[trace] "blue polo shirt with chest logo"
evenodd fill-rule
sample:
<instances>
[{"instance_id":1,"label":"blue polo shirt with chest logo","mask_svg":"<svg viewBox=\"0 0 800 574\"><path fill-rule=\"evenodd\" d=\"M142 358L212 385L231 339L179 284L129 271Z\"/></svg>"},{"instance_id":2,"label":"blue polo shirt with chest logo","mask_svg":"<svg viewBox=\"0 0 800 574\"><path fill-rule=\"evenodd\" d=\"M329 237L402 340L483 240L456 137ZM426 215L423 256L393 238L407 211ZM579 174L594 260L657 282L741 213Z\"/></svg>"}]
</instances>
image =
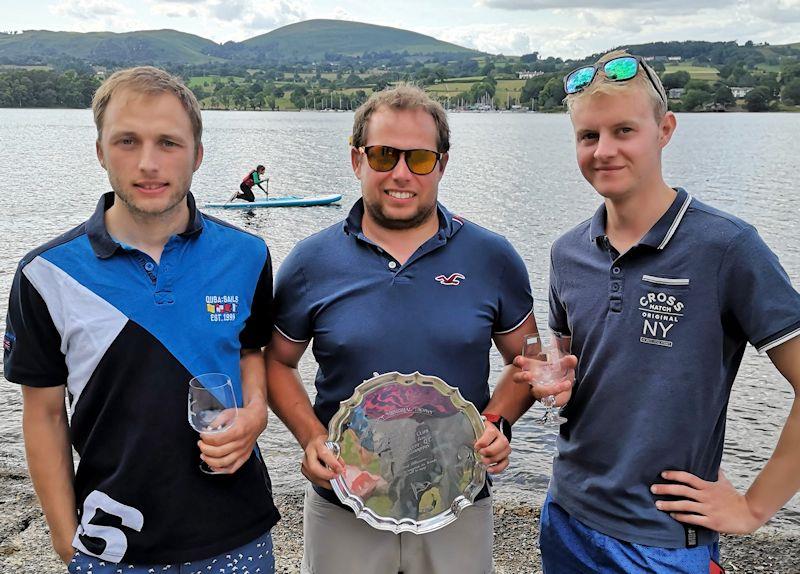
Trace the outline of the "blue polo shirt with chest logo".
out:
<instances>
[{"instance_id":1,"label":"blue polo shirt with chest logo","mask_svg":"<svg viewBox=\"0 0 800 574\"><path fill-rule=\"evenodd\" d=\"M438 376L458 390L482 412L489 400L489 353L493 336L515 330L532 312L532 299L526 265L506 239L471 222L451 215L443 206L438 205L439 230L402 265L364 235L362 230L363 200L357 201L347 219L300 242L277 270L275 295L276 327L286 338L298 342L313 340L312 349L319 366L315 381L317 393L313 410L326 426L343 401L349 398L358 384L378 373L397 371ZM333 502L336 496L320 489L320 493Z\"/></svg>"},{"instance_id":2,"label":"blue polo shirt with chest logo","mask_svg":"<svg viewBox=\"0 0 800 574\"><path fill-rule=\"evenodd\" d=\"M593 217L557 239L551 251L550 327L572 337L572 349L579 359L573 396L562 412L569 421L561 426L551 490L554 500L576 518L600 532L630 542L675 549L687 545L687 532L682 525L657 509L649 489L666 469L688 471L706 480L716 480L722 455L729 394L748 341L762 352L800 335L800 297L780 264L753 227L739 219L703 204L679 188L670 208L636 246L620 256L605 236L606 212L602 205ZM715 542L716 533L701 529L696 531L698 544Z\"/></svg>"},{"instance_id":3,"label":"blue polo shirt with chest logo","mask_svg":"<svg viewBox=\"0 0 800 574\"><path fill-rule=\"evenodd\" d=\"M81 523L74 544L79 550L112 562L169 563L206 558L243 545L269 530L278 520L266 467L256 452L233 476L208 476L199 470L198 434L187 423L188 380L201 373L218 372L229 374L241 405L240 349L257 349L267 344L271 334L272 274L269 253L263 240L197 211L192 194L187 197L191 219L186 231L169 239L158 262L113 240L104 226L104 212L115 202L113 192L102 197L93 216L80 226L28 254L19 265L11 291L5 339L5 377L10 381L32 387L67 386L72 414L69 428L73 445L81 457L75 479L76 504Z\"/></svg>"}]
</instances>

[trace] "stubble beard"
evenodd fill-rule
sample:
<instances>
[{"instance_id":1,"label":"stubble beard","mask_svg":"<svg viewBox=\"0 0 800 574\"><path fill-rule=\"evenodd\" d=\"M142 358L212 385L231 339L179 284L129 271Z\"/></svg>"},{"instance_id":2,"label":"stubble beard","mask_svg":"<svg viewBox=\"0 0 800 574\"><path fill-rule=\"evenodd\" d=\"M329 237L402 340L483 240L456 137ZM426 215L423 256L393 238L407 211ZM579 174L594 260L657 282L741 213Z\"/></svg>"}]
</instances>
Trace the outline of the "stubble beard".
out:
<instances>
[{"instance_id":1,"label":"stubble beard","mask_svg":"<svg viewBox=\"0 0 800 574\"><path fill-rule=\"evenodd\" d=\"M404 230L416 228L422 226L436 209L436 204L435 202L427 206L421 206L414 215L409 218L403 219L391 218L387 216L379 205L373 204L364 200L364 206L370 217L377 225L386 229L395 230Z\"/></svg>"},{"instance_id":2,"label":"stubble beard","mask_svg":"<svg viewBox=\"0 0 800 574\"><path fill-rule=\"evenodd\" d=\"M188 184L184 187L183 191L169 195L169 201L166 207L153 209L145 209L136 204L131 194L127 193L118 182L112 181L112 188L115 192L115 196L125 205L127 210L133 218L141 221L156 220L169 217L185 200L190 190Z\"/></svg>"}]
</instances>

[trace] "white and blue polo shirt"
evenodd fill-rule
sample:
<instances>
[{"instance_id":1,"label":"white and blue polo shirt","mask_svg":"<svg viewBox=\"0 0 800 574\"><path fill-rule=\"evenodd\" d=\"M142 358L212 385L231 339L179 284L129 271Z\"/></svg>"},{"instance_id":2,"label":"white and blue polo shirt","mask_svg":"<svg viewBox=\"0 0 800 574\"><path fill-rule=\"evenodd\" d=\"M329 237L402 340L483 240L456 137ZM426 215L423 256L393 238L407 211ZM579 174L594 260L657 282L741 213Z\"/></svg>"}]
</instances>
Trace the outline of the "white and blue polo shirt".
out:
<instances>
[{"instance_id":1,"label":"white and blue polo shirt","mask_svg":"<svg viewBox=\"0 0 800 574\"><path fill-rule=\"evenodd\" d=\"M656 498L649 489L666 469L685 470L708 480L716 480L722 455L729 394L748 341L762 352L800 335L800 297L777 259L751 225L704 204L679 189L673 204L638 244L620 256L605 236L606 210L602 205L594 216L556 240L551 252L550 327L572 336L572 351L580 358L572 398L562 411L569 421L561 426L551 490L554 500L570 514L592 528L621 540L672 549L688 545L685 527L654 506ZM696 541L702 545L716 541L716 533L699 528Z\"/></svg>"},{"instance_id":2,"label":"white and blue polo shirt","mask_svg":"<svg viewBox=\"0 0 800 574\"><path fill-rule=\"evenodd\" d=\"M114 202L114 193L107 193L88 221L27 255L20 263L12 285L5 338L5 377L13 382L34 387L67 386L72 414L70 427L72 444L81 457L74 483L80 523L74 545L81 551L112 562L171 563L206 558L243 545L269 530L280 519L272 500L269 475L257 452L233 475L209 476L199 470L198 434L187 423L188 380L199 373L220 372L230 375L241 405L240 349L258 349L269 342L272 322L272 273L269 252L263 240L199 212L189 194L190 223L186 231L170 238L157 265L146 253L117 244L105 228L104 213Z\"/></svg>"},{"instance_id":3,"label":"white and blue polo shirt","mask_svg":"<svg viewBox=\"0 0 800 574\"><path fill-rule=\"evenodd\" d=\"M317 393L313 410L326 426L343 400L350 398L356 386L376 373L417 371L444 379L482 412L489 400L489 353L493 336L515 330L532 311L532 297L525 263L505 238L449 213L442 205L438 204L439 230L402 265L364 235L362 230L363 200L357 201L346 219L298 243L278 269L275 289L276 327L286 338L298 342L313 340L312 349L319 366L315 381ZM330 490L319 489L320 494L333 502L337 501Z\"/></svg>"}]
</instances>

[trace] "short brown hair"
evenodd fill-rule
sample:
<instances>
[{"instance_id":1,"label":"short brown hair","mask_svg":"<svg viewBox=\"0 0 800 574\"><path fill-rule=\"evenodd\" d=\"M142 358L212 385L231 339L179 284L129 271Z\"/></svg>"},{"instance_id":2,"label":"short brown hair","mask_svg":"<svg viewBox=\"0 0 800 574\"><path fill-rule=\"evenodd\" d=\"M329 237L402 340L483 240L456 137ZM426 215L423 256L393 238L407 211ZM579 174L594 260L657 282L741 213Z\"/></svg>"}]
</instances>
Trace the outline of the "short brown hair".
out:
<instances>
[{"instance_id":1,"label":"short brown hair","mask_svg":"<svg viewBox=\"0 0 800 574\"><path fill-rule=\"evenodd\" d=\"M645 91L650 98L653 106L656 121L660 122L668 110L666 101L667 97L665 91L658 75L646 62L640 59L639 63L644 69L630 80L624 81L605 81L596 79L582 90L576 93L567 95L565 101L570 112L575 102L582 98L598 93L612 94L626 89L639 88ZM632 55L623 50L615 50L600 57L595 64L598 68L597 74L603 74L602 65L612 59ZM648 79L648 73L653 80Z\"/></svg>"},{"instance_id":2,"label":"short brown hair","mask_svg":"<svg viewBox=\"0 0 800 574\"><path fill-rule=\"evenodd\" d=\"M191 90L178 78L161 69L150 66L140 66L117 71L104 81L95 93L92 102L92 106L98 141L101 140L104 116L107 106L114 92L121 89L128 89L138 93L151 94L171 93L178 98L189 117L193 131L195 151L200 147L202 133L202 121L199 103Z\"/></svg>"},{"instance_id":3,"label":"short brown hair","mask_svg":"<svg viewBox=\"0 0 800 574\"><path fill-rule=\"evenodd\" d=\"M368 100L357 109L355 113L351 141L352 146L357 148L366 145L367 124L370 116L383 105L396 110L406 110L423 109L433 117L437 130L437 151L443 153L448 152L450 147L450 130L446 113L441 104L429 96L422 88L406 83L400 83L395 86L372 94Z\"/></svg>"}]
</instances>

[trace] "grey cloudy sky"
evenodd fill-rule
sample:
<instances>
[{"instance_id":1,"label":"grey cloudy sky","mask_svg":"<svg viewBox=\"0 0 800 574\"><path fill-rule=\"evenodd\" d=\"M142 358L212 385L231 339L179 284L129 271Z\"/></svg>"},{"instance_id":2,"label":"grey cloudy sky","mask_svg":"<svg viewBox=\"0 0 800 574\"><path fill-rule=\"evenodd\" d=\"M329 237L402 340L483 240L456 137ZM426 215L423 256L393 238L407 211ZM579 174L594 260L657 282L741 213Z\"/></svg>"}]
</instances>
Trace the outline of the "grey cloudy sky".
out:
<instances>
[{"instance_id":1,"label":"grey cloudy sky","mask_svg":"<svg viewBox=\"0 0 800 574\"><path fill-rule=\"evenodd\" d=\"M774 44L800 42L800 0L614 0L432 0L412 0L372 2L355 0L0 0L0 30L43 29L81 31L111 30L116 31L169 28L196 34L220 42L245 39L293 22L315 18L345 19L409 29L469 47L493 53L518 54L537 51L544 56L580 57L623 44L676 40L740 41L768 42Z\"/></svg>"}]
</instances>

